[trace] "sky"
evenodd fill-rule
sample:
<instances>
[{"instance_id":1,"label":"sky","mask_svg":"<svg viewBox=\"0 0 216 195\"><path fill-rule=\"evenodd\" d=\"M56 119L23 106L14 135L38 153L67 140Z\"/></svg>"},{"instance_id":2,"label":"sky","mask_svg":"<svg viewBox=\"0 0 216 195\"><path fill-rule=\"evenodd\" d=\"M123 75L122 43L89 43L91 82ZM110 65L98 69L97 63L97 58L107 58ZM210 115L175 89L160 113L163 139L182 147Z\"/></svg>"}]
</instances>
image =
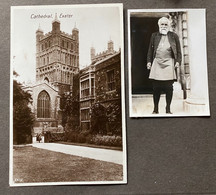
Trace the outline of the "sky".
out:
<instances>
[{"instance_id":1,"label":"sky","mask_svg":"<svg viewBox=\"0 0 216 195\"><path fill-rule=\"evenodd\" d=\"M38 6L12 7L11 14L11 63L12 69L16 71L19 75L18 81L27 83L35 81L36 73L35 66L36 68L36 30L40 27L45 34L51 31L52 27L52 22L57 14L60 25L60 30L66 33L72 34L72 30L75 26L79 31L79 37L80 69L81 69L90 64L90 49L92 46L96 49L96 53L102 52L107 49L107 44L110 39L114 42L114 50L118 51L122 46L123 29L122 24L123 20L121 7L111 4L107 5L84 5L44 6ZM46 15L52 16L49 18L34 18L39 15ZM70 17L60 17L60 15L66 15Z\"/></svg>"}]
</instances>

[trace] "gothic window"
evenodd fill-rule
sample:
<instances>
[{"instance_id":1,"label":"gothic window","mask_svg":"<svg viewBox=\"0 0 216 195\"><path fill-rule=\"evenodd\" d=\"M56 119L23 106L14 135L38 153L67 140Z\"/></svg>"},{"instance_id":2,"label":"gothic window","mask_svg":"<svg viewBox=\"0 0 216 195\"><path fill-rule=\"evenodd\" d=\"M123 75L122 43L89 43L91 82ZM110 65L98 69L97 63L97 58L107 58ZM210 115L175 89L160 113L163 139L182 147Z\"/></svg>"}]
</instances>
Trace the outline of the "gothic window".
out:
<instances>
[{"instance_id":1,"label":"gothic window","mask_svg":"<svg viewBox=\"0 0 216 195\"><path fill-rule=\"evenodd\" d=\"M107 83L108 91L111 91L115 89L115 85L114 74L114 70L111 70L107 72Z\"/></svg>"},{"instance_id":2,"label":"gothic window","mask_svg":"<svg viewBox=\"0 0 216 195\"><path fill-rule=\"evenodd\" d=\"M65 64L67 64L67 54L65 54Z\"/></svg>"},{"instance_id":3,"label":"gothic window","mask_svg":"<svg viewBox=\"0 0 216 195\"><path fill-rule=\"evenodd\" d=\"M67 73L67 83L71 84L70 83L70 73Z\"/></svg>"},{"instance_id":4,"label":"gothic window","mask_svg":"<svg viewBox=\"0 0 216 195\"><path fill-rule=\"evenodd\" d=\"M47 57L47 64L49 64L49 57Z\"/></svg>"},{"instance_id":5,"label":"gothic window","mask_svg":"<svg viewBox=\"0 0 216 195\"><path fill-rule=\"evenodd\" d=\"M62 40L62 47L64 47L64 40Z\"/></svg>"},{"instance_id":6,"label":"gothic window","mask_svg":"<svg viewBox=\"0 0 216 195\"><path fill-rule=\"evenodd\" d=\"M75 64L76 60L75 58L76 58L74 55L73 61L73 65L76 66L76 62Z\"/></svg>"},{"instance_id":7,"label":"gothic window","mask_svg":"<svg viewBox=\"0 0 216 195\"><path fill-rule=\"evenodd\" d=\"M71 44L71 50L73 50L73 44Z\"/></svg>"},{"instance_id":8,"label":"gothic window","mask_svg":"<svg viewBox=\"0 0 216 195\"><path fill-rule=\"evenodd\" d=\"M50 98L49 94L45 91L43 91L38 95L37 106L37 117L40 118L50 118Z\"/></svg>"}]
</instances>

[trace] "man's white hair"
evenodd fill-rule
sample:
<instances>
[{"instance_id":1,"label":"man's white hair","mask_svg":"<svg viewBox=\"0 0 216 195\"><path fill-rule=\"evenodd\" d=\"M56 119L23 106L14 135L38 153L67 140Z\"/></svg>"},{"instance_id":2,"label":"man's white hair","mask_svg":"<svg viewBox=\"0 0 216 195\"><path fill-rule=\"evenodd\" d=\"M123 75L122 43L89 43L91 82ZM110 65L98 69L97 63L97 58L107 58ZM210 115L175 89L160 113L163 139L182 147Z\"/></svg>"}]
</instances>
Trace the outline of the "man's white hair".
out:
<instances>
[{"instance_id":1,"label":"man's white hair","mask_svg":"<svg viewBox=\"0 0 216 195\"><path fill-rule=\"evenodd\" d=\"M163 17L158 20L158 25L160 25L162 21L166 20L167 21L169 26L170 26L171 22L167 17Z\"/></svg>"}]
</instances>

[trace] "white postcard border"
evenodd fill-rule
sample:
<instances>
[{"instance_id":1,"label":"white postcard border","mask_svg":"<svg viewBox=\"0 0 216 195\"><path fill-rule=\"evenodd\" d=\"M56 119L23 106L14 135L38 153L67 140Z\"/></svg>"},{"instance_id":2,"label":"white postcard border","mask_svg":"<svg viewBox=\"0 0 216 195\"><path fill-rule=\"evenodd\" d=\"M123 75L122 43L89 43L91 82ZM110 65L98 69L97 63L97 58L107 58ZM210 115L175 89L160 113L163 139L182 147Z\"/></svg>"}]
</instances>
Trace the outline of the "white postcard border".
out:
<instances>
[{"instance_id":1,"label":"white postcard border","mask_svg":"<svg viewBox=\"0 0 216 195\"><path fill-rule=\"evenodd\" d=\"M206 9L202 8L198 8L190 9L192 8L188 9L128 9L127 12L128 32L128 78L129 90L128 88L129 94L129 117L131 118L150 117L182 117L201 116L210 116L209 96L208 80L207 59L207 51L206 32ZM133 113L132 94L132 75L131 70L132 66L131 57L131 24L130 20L132 12L133 13L145 13L152 12L150 13L170 12L180 12L197 11L203 12L204 20L205 21L203 26L204 40L205 44L203 45L203 49L204 53L203 54L203 59L204 57L206 63L205 66L205 76L206 80L205 80L207 88L206 91L206 101L207 112L199 114L196 113L188 115L189 114L179 114L181 115L175 114L170 115L164 114L159 114L155 115L150 113L145 115L138 115L138 116ZM187 41L190 42L190 41L191 40Z\"/></svg>"},{"instance_id":2,"label":"white postcard border","mask_svg":"<svg viewBox=\"0 0 216 195\"><path fill-rule=\"evenodd\" d=\"M121 39L120 37L121 47L121 89L122 123L122 127L123 161L123 181L97 181L91 182L87 181L77 182L48 182L26 183L14 183L13 180L13 69L12 65L13 58L12 51L10 51L10 126L10 130L9 135L10 133L9 142L10 149L9 160L9 184L11 187L26 186L36 186L59 185L84 185L119 184L127 184L127 157L126 136L125 101L125 77L124 72L125 74L124 67L124 33L123 28L124 30L123 23L123 3L110 3L108 4L85 4L63 5L54 5L32 6L11 6L11 33L10 38L12 41L13 25L13 11L17 9L36 9L34 8L40 9L44 9L46 6L51 9L54 8L66 8L64 7L71 8L89 8L94 7L101 8L108 7L119 8L120 20L120 33ZM10 46L12 48L14 43L11 41Z\"/></svg>"}]
</instances>

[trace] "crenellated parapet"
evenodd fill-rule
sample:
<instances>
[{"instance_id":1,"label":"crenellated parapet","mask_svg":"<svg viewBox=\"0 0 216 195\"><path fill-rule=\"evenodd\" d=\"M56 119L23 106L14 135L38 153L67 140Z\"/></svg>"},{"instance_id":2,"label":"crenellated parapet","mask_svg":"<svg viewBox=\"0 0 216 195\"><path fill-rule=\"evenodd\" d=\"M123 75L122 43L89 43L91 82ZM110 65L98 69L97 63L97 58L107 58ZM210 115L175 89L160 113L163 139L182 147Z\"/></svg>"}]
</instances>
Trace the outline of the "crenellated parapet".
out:
<instances>
[{"instance_id":1,"label":"crenellated parapet","mask_svg":"<svg viewBox=\"0 0 216 195\"><path fill-rule=\"evenodd\" d=\"M98 61L102 60L107 57L112 55L118 52L114 50L114 44L112 40L110 40L108 41L107 50L103 51L104 52L97 53L95 52L95 48L93 47L91 47L91 59L92 63L96 63Z\"/></svg>"}]
</instances>

